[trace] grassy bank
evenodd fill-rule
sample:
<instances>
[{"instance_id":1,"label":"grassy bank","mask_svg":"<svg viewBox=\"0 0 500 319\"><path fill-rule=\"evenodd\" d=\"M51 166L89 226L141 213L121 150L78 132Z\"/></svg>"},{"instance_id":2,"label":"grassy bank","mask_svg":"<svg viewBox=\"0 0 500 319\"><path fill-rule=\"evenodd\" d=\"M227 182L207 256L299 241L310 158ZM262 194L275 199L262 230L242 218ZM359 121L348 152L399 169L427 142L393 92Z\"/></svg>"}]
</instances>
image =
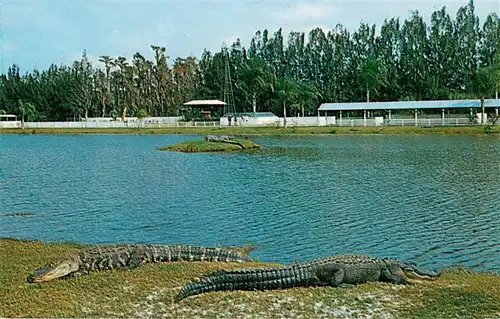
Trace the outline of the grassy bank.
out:
<instances>
[{"instance_id":1,"label":"grassy bank","mask_svg":"<svg viewBox=\"0 0 500 319\"><path fill-rule=\"evenodd\" d=\"M470 134L474 135L491 134L500 134L500 126L468 126L446 127L418 127L412 126L372 127L298 127L294 128L270 127L211 127L159 128L144 129L130 128L65 128L14 129L8 129L4 128L0 129L0 134L214 134L237 135L272 135L295 134Z\"/></svg>"},{"instance_id":2,"label":"grassy bank","mask_svg":"<svg viewBox=\"0 0 500 319\"><path fill-rule=\"evenodd\" d=\"M160 147L156 148L159 150L166 151L171 151L186 152L190 153L195 152L226 152L246 150L257 149L261 147L250 140L244 139L232 139L232 141L239 144L208 142L202 139L198 139L194 140L183 141L170 146Z\"/></svg>"},{"instance_id":3,"label":"grassy bank","mask_svg":"<svg viewBox=\"0 0 500 319\"><path fill-rule=\"evenodd\" d=\"M28 284L25 277L44 262L61 254L82 247L78 244L62 243L48 243L10 239L0 239L0 250L5 257L0 258L0 317L157 317L180 318L205 317L238 317L269 318L282 317L327 318L363 317L367 316L401 318L483 318L500 316L500 275L453 270L445 271L437 281L404 286L380 283L369 283L350 288L300 288L261 292L257 291L247 292L242 291L209 293L189 298L177 304L172 303L181 286L191 279L209 271L222 268L234 268L269 265L264 263L239 264L233 263L165 263L147 264L131 271L117 270L91 274L83 277L38 284Z\"/></svg>"}]
</instances>

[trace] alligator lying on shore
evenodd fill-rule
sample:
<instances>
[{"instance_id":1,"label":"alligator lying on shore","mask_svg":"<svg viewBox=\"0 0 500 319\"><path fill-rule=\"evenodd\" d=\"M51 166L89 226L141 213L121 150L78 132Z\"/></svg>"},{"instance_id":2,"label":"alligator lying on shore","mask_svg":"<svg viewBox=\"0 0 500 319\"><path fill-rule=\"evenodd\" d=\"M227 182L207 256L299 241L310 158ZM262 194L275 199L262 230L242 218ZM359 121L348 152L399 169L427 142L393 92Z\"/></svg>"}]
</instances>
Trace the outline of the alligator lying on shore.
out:
<instances>
[{"instance_id":1,"label":"alligator lying on shore","mask_svg":"<svg viewBox=\"0 0 500 319\"><path fill-rule=\"evenodd\" d=\"M382 259L365 255L345 254L347 255L336 255L307 262L297 263L274 268L254 268L230 270L219 270L205 275L196 281L191 282L184 286L175 298L175 302L178 302L186 297L212 291L239 290L258 290L281 289L294 287L321 286L331 286L335 287L347 285L353 285L370 281L379 281L402 284L409 284L409 279L428 280L433 280L438 277L439 273L422 269L411 262L406 262L395 259L384 258Z\"/></svg>"},{"instance_id":2,"label":"alligator lying on shore","mask_svg":"<svg viewBox=\"0 0 500 319\"><path fill-rule=\"evenodd\" d=\"M238 145L243 148L244 148L244 144L243 146L240 142L233 140L232 136L223 135L219 136L212 135L209 135L205 136L205 141L210 142L222 143L226 143L231 144Z\"/></svg>"},{"instance_id":3,"label":"alligator lying on shore","mask_svg":"<svg viewBox=\"0 0 500 319\"><path fill-rule=\"evenodd\" d=\"M241 254L234 250L225 248L182 245L163 245L132 244L128 245L96 245L73 252L69 253L54 261L37 269L27 277L27 281L31 283L36 283L49 281L57 278L66 277L79 276L87 274L91 271L98 271L116 268L122 268L133 269L145 262L176 261L214 261L237 262L248 262L253 260L248 256Z\"/></svg>"}]
</instances>

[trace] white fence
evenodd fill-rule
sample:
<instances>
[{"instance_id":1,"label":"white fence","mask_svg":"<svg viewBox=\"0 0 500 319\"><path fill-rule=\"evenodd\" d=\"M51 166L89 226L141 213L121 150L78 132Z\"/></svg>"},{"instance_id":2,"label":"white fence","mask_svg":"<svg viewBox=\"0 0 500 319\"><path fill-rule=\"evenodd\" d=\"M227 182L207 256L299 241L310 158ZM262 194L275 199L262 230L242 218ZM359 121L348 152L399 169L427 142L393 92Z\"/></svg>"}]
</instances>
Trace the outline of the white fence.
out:
<instances>
[{"instance_id":1,"label":"white fence","mask_svg":"<svg viewBox=\"0 0 500 319\"><path fill-rule=\"evenodd\" d=\"M21 121L0 121L0 128L20 128L21 126Z\"/></svg>"},{"instance_id":2,"label":"white fence","mask_svg":"<svg viewBox=\"0 0 500 319\"><path fill-rule=\"evenodd\" d=\"M465 118L450 118L440 119L436 118L430 119L416 119L418 120L408 118L404 119L382 119L379 121L376 119L348 119L344 119L337 121L335 125L340 126L426 126L430 127L437 126L457 126L470 125L471 123L469 119Z\"/></svg>"},{"instance_id":3,"label":"white fence","mask_svg":"<svg viewBox=\"0 0 500 319\"><path fill-rule=\"evenodd\" d=\"M175 122L156 122L134 121L129 121L125 122L119 121L102 122L98 121L92 122L87 122L84 121L80 122L24 122L24 128L161 128L184 127L217 127L221 125L218 121L206 122L183 122L179 121ZM18 127L21 127L20 123Z\"/></svg>"},{"instance_id":4,"label":"white fence","mask_svg":"<svg viewBox=\"0 0 500 319\"><path fill-rule=\"evenodd\" d=\"M369 118L365 119L361 118L344 118L340 119L333 116L326 117L322 116L320 117L309 117L287 118L287 126L293 127L294 126L455 126L470 125L471 123L468 118L417 118L417 121L413 118L406 118L398 119L394 118L390 120L382 118ZM280 118L280 126L283 126L283 118ZM478 121L476 124L480 124Z\"/></svg>"},{"instance_id":5,"label":"white fence","mask_svg":"<svg viewBox=\"0 0 500 319\"><path fill-rule=\"evenodd\" d=\"M306 126L413 126L454 126L471 125L470 119L465 118L419 118L416 120L413 118L386 119L380 118L337 118L333 116L323 117L287 117L286 122L287 127ZM183 122L180 117L161 120L152 118L138 120L118 121L86 121L74 122L70 121L66 122L25 122L23 127L28 128L158 128L191 127L213 127L228 126L218 121L194 122ZM265 124L248 122L239 122L236 126L258 127L267 126L273 126L280 127L284 126L284 118L278 118L274 122ZM0 128L21 128L21 121L0 121ZM499 125L500 121L495 124Z\"/></svg>"}]
</instances>

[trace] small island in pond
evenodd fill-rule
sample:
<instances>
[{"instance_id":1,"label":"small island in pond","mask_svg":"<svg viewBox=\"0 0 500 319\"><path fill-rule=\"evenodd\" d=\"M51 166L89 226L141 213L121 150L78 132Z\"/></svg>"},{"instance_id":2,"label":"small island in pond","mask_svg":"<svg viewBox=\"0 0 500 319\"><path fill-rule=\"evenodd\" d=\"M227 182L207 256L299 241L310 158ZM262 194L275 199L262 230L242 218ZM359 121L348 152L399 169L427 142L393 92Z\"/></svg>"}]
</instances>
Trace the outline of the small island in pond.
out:
<instances>
[{"instance_id":1,"label":"small island in pond","mask_svg":"<svg viewBox=\"0 0 500 319\"><path fill-rule=\"evenodd\" d=\"M261 146L247 139L235 138L231 136L225 136L207 135L204 139L190 140L177 143L176 144L164 147L157 147L158 150L166 151L189 152L224 152L244 150L259 149Z\"/></svg>"}]
</instances>

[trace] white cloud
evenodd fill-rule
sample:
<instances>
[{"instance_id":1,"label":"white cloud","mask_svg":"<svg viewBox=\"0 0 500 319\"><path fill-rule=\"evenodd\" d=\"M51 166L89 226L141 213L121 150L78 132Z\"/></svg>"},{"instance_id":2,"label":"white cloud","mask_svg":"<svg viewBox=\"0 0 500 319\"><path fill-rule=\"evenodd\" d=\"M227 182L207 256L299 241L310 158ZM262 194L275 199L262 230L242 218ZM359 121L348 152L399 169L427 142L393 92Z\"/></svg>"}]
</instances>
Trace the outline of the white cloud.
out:
<instances>
[{"instance_id":1,"label":"white cloud","mask_svg":"<svg viewBox=\"0 0 500 319\"><path fill-rule=\"evenodd\" d=\"M9 54L20 51L21 49L21 47L19 45L7 42L2 43L4 44L0 44L0 50L2 50L2 53L5 54Z\"/></svg>"},{"instance_id":2,"label":"white cloud","mask_svg":"<svg viewBox=\"0 0 500 319\"><path fill-rule=\"evenodd\" d=\"M226 37L223 40L223 44L224 42L226 46L229 47L239 38L241 39L239 35L234 35Z\"/></svg>"},{"instance_id":3,"label":"white cloud","mask_svg":"<svg viewBox=\"0 0 500 319\"><path fill-rule=\"evenodd\" d=\"M281 20L286 21L295 21L300 23L302 21L316 21L331 17L339 12L333 5L333 3L320 3L300 2L300 3L288 5L285 10L274 13L275 17Z\"/></svg>"}]
</instances>

